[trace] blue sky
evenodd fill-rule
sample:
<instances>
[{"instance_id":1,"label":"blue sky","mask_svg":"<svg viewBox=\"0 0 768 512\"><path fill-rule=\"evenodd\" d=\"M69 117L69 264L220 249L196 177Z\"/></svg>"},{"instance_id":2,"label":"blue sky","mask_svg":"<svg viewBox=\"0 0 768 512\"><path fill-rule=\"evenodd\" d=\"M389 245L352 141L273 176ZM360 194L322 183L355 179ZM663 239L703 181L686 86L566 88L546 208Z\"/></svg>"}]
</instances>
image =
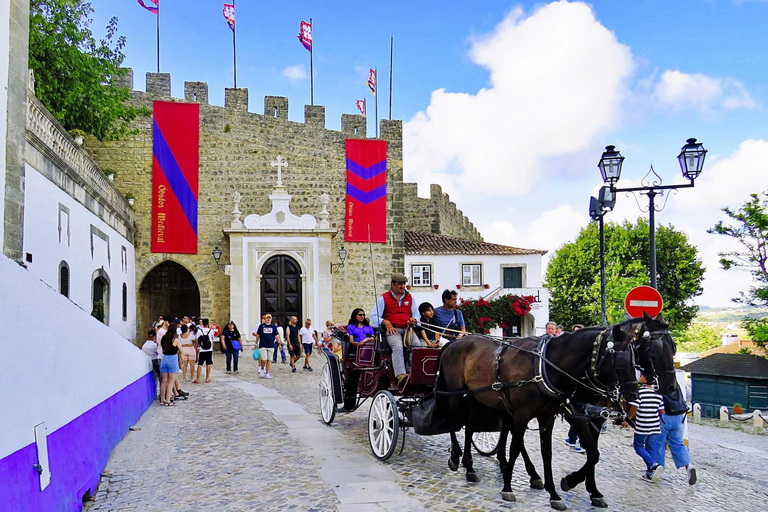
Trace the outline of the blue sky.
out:
<instances>
[{"instance_id":1,"label":"blue sky","mask_svg":"<svg viewBox=\"0 0 768 512\"><path fill-rule=\"evenodd\" d=\"M718 271L716 253L728 247L705 230L722 217L718 208L739 205L749 193L768 189L766 118L768 68L764 51L768 2L743 0L546 3L495 1L290 2L238 0L238 86L249 88L251 111L260 112L263 95L288 96L291 120L302 121L304 104L309 102L309 56L297 40L299 20L313 17L315 46L315 103L326 105L327 128L339 129L341 113L354 113L354 99L367 97L372 119L372 99L364 84L369 66L379 66L380 117L387 117L389 34L395 37L393 118L404 120L405 178L423 185L438 181L490 241L553 251L586 224L589 198L601 184L596 165L604 145L615 144L626 158L621 186L638 182L652 163L666 183L681 183L676 156L687 137L697 137L709 151L705 169L695 188L672 196L657 221L684 229L699 248L708 270L700 304L723 305L749 282L746 275ZM162 71L172 73L173 96L182 97L184 80L208 81L211 104L223 104L223 88L232 86L231 34L222 15L221 0L163 0L161 15ZM134 69L136 89L143 89L143 73L155 70L155 18L132 0L93 0L95 34L100 34L110 15L118 16L120 32L128 37L126 64ZM633 198L621 196L610 220L634 219L641 214Z\"/></svg>"}]
</instances>

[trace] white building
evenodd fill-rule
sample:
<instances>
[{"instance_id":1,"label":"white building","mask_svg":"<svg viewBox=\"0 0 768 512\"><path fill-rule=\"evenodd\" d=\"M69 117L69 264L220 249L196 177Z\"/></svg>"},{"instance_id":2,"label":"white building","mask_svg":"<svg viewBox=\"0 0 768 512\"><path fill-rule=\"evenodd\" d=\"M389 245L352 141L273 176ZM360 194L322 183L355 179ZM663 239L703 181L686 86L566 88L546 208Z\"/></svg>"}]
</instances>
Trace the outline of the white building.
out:
<instances>
[{"instance_id":1,"label":"white building","mask_svg":"<svg viewBox=\"0 0 768 512\"><path fill-rule=\"evenodd\" d=\"M470 299L486 298L490 300L501 295L511 294L537 297L530 312L516 325L510 325L504 334L512 336L530 336L543 334L549 318L549 291L542 287L542 257L547 251L512 247L425 232L407 230L404 237L405 249L405 268L411 292L416 303L429 302L435 307L442 306L441 294L447 289L457 291L459 298ZM493 334L502 334L499 329Z\"/></svg>"}]
</instances>

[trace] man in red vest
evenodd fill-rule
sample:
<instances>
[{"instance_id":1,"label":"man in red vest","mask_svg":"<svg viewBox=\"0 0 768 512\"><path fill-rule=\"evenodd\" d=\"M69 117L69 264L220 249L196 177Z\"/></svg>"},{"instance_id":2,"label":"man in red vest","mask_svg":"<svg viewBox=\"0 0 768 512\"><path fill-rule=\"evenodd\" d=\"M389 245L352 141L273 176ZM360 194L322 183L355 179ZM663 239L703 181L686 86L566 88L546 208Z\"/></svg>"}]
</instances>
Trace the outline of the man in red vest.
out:
<instances>
[{"instance_id":1,"label":"man in red vest","mask_svg":"<svg viewBox=\"0 0 768 512\"><path fill-rule=\"evenodd\" d=\"M371 313L370 322L375 329L382 325L386 330L388 344L392 350L392 361L398 386L402 385L407 375L405 365L403 353L403 337L407 327L417 324L419 315L418 308L414 301L412 296L406 289L407 277L399 272L392 275L390 289L377 299L376 304ZM409 330L410 342L413 343L413 337Z\"/></svg>"}]
</instances>

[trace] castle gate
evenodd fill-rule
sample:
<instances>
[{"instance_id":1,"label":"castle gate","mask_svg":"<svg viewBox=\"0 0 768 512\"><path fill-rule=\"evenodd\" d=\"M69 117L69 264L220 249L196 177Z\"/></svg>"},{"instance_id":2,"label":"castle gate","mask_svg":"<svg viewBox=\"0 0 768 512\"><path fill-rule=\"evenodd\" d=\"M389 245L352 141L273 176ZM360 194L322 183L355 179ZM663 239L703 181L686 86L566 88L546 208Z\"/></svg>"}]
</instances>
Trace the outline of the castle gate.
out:
<instances>
[{"instance_id":1,"label":"castle gate","mask_svg":"<svg viewBox=\"0 0 768 512\"><path fill-rule=\"evenodd\" d=\"M273 318L279 321L282 326L286 325L292 316L296 316L302 325L302 279L300 266L292 257L284 255L277 255L270 258L263 264L261 276L261 314L272 314Z\"/></svg>"},{"instance_id":2,"label":"castle gate","mask_svg":"<svg viewBox=\"0 0 768 512\"><path fill-rule=\"evenodd\" d=\"M139 290L139 298L137 310L137 328L142 337L156 319L158 315L162 315L166 318L181 318L185 315L192 317L197 321L200 314L200 293L198 285L194 277L184 266L172 261L164 261L151 270L142 281Z\"/></svg>"}]
</instances>

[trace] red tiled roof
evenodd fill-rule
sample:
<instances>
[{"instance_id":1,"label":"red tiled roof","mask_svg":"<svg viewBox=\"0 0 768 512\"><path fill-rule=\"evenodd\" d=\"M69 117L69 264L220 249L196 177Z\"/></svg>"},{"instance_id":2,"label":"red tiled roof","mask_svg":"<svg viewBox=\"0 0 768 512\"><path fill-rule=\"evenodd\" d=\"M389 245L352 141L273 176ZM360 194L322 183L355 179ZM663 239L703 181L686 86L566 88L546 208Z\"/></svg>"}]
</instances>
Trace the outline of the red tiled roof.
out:
<instances>
[{"instance_id":1,"label":"red tiled roof","mask_svg":"<svg viewBox=\"0 0 768 512\"><path fill-rule=\"evenodd\" d=\"M546 254L547 250L529 249L519 248L485 242L466 239L454 236L435 234L427 232L406 230L404 238L405 254L454 254L483 255L522 255L537 254L542 255Z\"/></svg>"}]
</instances>

